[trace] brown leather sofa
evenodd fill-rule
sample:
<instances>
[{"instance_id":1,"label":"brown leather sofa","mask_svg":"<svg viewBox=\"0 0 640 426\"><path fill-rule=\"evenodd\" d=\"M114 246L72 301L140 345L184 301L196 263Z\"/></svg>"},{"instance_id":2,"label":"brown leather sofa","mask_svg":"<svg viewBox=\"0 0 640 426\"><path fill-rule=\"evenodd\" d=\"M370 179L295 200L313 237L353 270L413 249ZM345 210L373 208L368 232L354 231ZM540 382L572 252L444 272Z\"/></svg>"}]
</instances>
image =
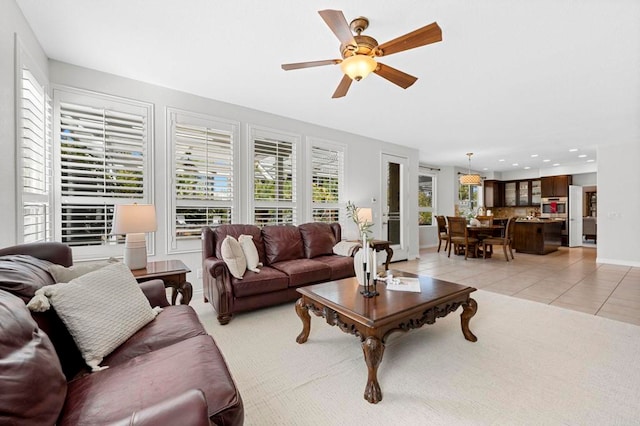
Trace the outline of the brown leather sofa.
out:
<instances>
[{"instance_id":1,"label":"brown leather sofa","mask_svg":"<svg viewBox=\"0 0 640 426\"><path fill-rule=\"evenodd\" d=\"M341 228L339 223L307 223L297 226L266 226L261 229L253 225L228 224L213 228L205 227L202 231L203 284L205 300L211 303L218 314L217 318L220 324L227 324L234 313L252 310L294 300L299 297L296 287L354 276L353 257L334 255L333 248L341 239ZM226 236L230 235L237 239L242 234L252 236L257 249L259 258L263 265L259 273L247 271L241 280L232 276L221 255L221 244Z\"/></svg>"},{"instance_id":2,"label":"brown leather sofa","mask_svg":"<svg viewBox=\"0 0 640 426\"><path fill-rule=\"evenodd\" d=\"M139 425L175 424L186 425L242 425L244 420L243 403L222 355L211 336L207 334L193 309L186 305L169 305L163 283L159 279L142 283L141 287L151 305L164 308L158 316L105 358L103 364L110 368L91 374L68 331L53 310L42 313L31 313L24 304L36 289L54 282L46 269L49 262L67 266L72 264L71 249L57 242L18 245L0 250L0 390L0 424L102 425L106 424Z\"/></svg>"}]
</instances>

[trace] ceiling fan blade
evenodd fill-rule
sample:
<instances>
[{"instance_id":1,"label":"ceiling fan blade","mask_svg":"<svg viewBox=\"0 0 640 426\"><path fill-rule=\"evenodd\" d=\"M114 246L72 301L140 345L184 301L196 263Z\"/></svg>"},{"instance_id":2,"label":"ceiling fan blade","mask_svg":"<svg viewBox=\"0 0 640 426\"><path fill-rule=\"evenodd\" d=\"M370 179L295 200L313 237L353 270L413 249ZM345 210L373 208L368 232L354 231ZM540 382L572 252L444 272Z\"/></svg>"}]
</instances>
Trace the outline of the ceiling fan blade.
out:
<instances>
[{"instance_id":1,"label":"ceiling fan blade","mask_svg":"<svg viewBox=\"0 0 640 426\"><path fill-rule=\"evenodd\" d=\"M378 49L382 51L382 55L385 56L433 43L438 42L442 40L442 32L436 21L426 26L384 43L378 46Z\"/></svg>"},{"instance_id":2,"label":"ceiling fan blade","mask_svg":"<svg viewBox=\"0 0 640 426\"><path fill-rule=\"evenodd\" d=\"M339 59L332 59L330 60L313 61L297 63L283 64L281 66L283 70L292 70L312 67L328 65L333 65L338 64L343 61Z\"/></svg>"},{"instance_id":3,"label":"ceiling fan blade","mask_svg":"<svg viewBox=\"0 0 640 426\"><path fill-rule=\"evenodd\" d=\"M357 45L350 28L342 11L336 10L328 10L317 11L325 22L337 37L341 43L356 46Z\"/></svg>"},{"instance_id":4,"label":"ceiling fan blade","mask_svg":"<svg viewBox=\"0 0 640 426\"><path fill-rule=\"evenodd\" d=\"M387 65L378 62L378 66L374 72L378 75L399 86L405 89L411 86L417 79L417 78Z\"/></svg>"},{"instance_id":5,"label":"ceiling fan blade","mask_svg":"<svg viewBox=\"0 0 640 426\"><path fill-rule=\"evenodd\" d=\"M344 97L349 89L352 82L352 80L349 76L345 74L342 79L334 93L332 97L333 98L337 98Z\"/></svg>"}]
</instances>

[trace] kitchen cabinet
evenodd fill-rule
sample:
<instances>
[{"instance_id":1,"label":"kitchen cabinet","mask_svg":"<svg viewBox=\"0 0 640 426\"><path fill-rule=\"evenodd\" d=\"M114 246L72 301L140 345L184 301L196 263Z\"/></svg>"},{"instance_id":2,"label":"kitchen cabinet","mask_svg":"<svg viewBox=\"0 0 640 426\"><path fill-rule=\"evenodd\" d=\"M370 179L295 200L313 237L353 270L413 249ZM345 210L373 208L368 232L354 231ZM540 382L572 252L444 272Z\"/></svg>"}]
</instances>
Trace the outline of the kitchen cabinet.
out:
<instances>
[{"instance_id":1,"label":"kitchen cabinet","mask_svg":"<svg viewBox=\"0 0 640 426\"><path fill-rule=\"evenodd\" d=\"M541 190L543 198L554 197L568 197L569 190L568 186L572 184L572 176L564 175L559 176L541 177Z\"/></svg>"},{"instance_id":2,"label":"kitchen cabinet","mask_svg":"<svg viewBox=\"0 0 640 426\"><path fill-rule=\"evenodd\" d=\"M511 207L520 207L539 206L541 202L540 191L540 180L521 180L519 181L504 182L504 206Z\"/></svg>"},{"instance_id":3,"label":"kitchen cabinet","mask_svg":"<svg viewBox=\"0 0 640 426\"><path fill-rule=\"evenodd\" d=\"M517 181L518 192L517 205L520 206L530 206L530 190L529 181Z\"/></svg>"},{"instance_id":4,"label":"kitchen cabinet","mask_svg":"<svg viewBox=\"0 0 640 426\"><path fill-rule=\"evenodd\" d=\"M506 182L504 185L504 205L508 207L513 207L517 205L517 191L516 182Z\"/></svg>"},{"instance_id":5,"label":"kitchen cabinet","mask_svg":"<svg viewBox=\"0 0 640 426\"><path fill-rule=\"evenodd\" d=\"M518 252L523 253L543 255L558 250L561 244L561 229L562 225L559 221L549 220L539 220L525 221L519 220L515 223L514 230L514 235L513 248Z\"/></svg>"},{"instance_id":6,"label":"kitchen cabinet","mask_svg":"<svg viewBox=\"0 0 640 426\"><path fill-rule=\"evenodd\" d=\"M484 180L484 204L485 208L504 207L504 185L502 182L495 180Z\"/></svg>"}]
</instances>

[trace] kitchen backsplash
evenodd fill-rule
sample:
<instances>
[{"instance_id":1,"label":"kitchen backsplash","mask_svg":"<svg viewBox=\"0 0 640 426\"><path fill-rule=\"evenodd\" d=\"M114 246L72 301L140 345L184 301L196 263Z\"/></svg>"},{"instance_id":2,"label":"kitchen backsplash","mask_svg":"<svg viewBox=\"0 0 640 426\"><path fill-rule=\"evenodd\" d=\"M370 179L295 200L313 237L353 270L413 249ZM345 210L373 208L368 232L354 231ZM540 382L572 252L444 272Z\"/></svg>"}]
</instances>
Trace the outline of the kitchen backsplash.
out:
<instances>
[{"instance_id":1,"label":"kitchen backsplash","mask_svg":"<svg viewBox=\"0 0 640 426\"><path fill-rule=\"evenodd\" d=\"M541 210L539 207L495 207L497 208L490 209L494 217L501 218L506 218L514 216L522 217L531 216L540 216Z\"/></svg>"}]
</instances>

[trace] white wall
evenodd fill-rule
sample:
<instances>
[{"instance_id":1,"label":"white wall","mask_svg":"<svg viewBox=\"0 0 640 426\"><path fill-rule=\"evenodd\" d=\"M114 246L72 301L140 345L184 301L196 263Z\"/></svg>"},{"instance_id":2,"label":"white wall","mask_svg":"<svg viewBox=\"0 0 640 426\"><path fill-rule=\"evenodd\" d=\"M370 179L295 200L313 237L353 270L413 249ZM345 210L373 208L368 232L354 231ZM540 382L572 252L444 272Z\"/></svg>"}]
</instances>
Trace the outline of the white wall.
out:
<instances>
[{"instance_id":1,"label":"white wall","mask_svg":"<svg viewBox=\"0 0 640 426\"><path fill-rule=\"evenodd\" d=\"M635 129L635 133L631 131L629 141L598 149L598 173L597 180L598 202L597 223L598 229L597 262L627 265L640 267L640 210L640 176L637 172L638 164L640 160L640 129Z\"/></svg>"},{"instance_id":2,"label":"white wall","mask_svg":"<svg viewBox=\"0 0 640 426\"><path fill-rule=\"evenodd\" d=\"M0 5L0 147L2 154L0 158L0 196L2 200L0 212L0 248L15 244L16 238L16 171L15 163L16 153L15 149L16 101L14 96L16 87L15 76L16 57L15 46L16 35L26 50L30 53L32 61L44 74L48 73L47 59L43 51L17 5L13 0L1 0Z\"/></svg>"}]
</instances>

